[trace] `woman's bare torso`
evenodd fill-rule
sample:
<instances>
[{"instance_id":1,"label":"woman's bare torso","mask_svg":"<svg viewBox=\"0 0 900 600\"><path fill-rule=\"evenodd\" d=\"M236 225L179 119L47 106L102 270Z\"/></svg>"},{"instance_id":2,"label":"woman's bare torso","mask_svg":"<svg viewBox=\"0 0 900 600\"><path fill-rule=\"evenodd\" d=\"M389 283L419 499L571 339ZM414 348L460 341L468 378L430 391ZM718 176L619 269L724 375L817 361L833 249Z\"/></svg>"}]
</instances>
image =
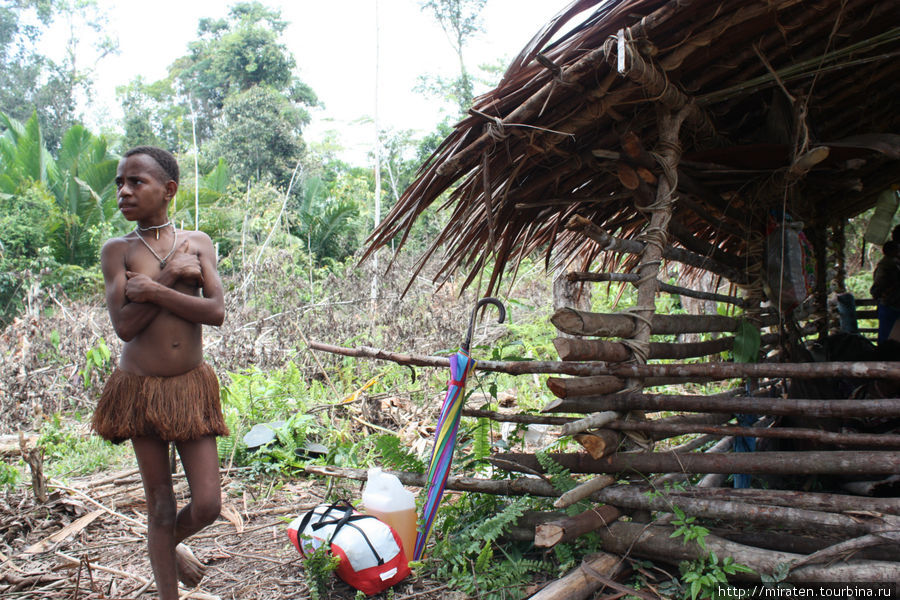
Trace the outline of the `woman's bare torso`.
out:
<instances>
[{"instance_id":1,"label":"woman's bare torso","mask_svg":"<svg viewBox=\"0 0 900 600\"><path fill-rule=\"evenodd\" d=\"M129 341L125 341L119 362L119 369L139 375L170 376L178 375L191 370L200 364L203 355L202 340L202 325L188 321L160 307L159 312L149 325ZM161 270L158 261L134 234L123 238L129 243L125 255L125 270L147 275L154 279ZM193 282L178 281L173 289L194 296L200 295L200 288ZM176 246L187 238L186 232L178 231Z\"/></svg>"}]
</instances>

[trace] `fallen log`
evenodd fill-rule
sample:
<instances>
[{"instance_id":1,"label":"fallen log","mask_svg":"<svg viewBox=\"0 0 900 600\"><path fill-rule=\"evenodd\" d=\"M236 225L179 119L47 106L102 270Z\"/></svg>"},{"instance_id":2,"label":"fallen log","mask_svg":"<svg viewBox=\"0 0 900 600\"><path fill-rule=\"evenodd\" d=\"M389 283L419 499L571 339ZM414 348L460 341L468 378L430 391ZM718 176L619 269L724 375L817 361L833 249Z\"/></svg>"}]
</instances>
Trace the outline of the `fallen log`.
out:
<instances>
[{"instance_id":1,"label":"fallen log","mask_svg":"<svg viewBox=\"0 0 900 600\"><path fill-rule=\"evenodd\" d=\"M769 398L746 396L715 396L624 393L620 394L577 398L577 402L550 402L541 412L584 412L644 410L649 411L676 411L783 416L796 415L815 417L865 418L874 417L900 417L900 398L863 400L850 399L828 400Z\"/></svg>"},{"instance_id":2,"label":"fallen log","mask_svg":"<svg viewBox=\"0 0 900 600\"><path fill-rule=\"evenodd\" d=\"M685 560L696 560L713 552L720 557L730 556L736 562L750 567L755 573L739 574L736 578L747 581L759 581L759 574L774 574L781 564L803 559L803 555L765 550L728 541L713 535L707 535L704 540L706 548L702 548L695 542L671 537L674 531L673 527L648 526L638 523L617 521L608 528L597 529L597 535L601 538L604 549L612 553L625 555L630 554L670 564L676 564ZM872 583L876 582L895 583L900 563L884 561L850 561L826 566L813 565L804 566L788 574L785 581L790 583L847 582Z\"/></svg>"},{"instance_id":3,"label":"fallen log","mask_svg":"<svg viewBox=\"0 0 900 600\"><path fill-rule=\"evenodd\" d=\"M760 527L799 532L822 533L828 535L854 537L887 531L900 531L900 517L888 515L872 515L866 520L850 515L790 507L765 505L738 501L724 497L712 499L666 494L649 494L638 487L618 485L607 487L593 494L592 498L619 508L671 512L673 505L690 515L701 516L705 518L752 524Z\"/></svg>"},{"instance_id":4,"label":"fallen log","mask_svg":"<svg viewBox=\"0 0 900 600\"><path fill-rule=\"evenodd\" d=\"M534 545L541 548L550 548L560 543L571 541L587 533L610 524L619 518L622 514L618 508L608 505L601 505L589 509L577 515L543 523L536 526L534 534Z\"/></svg>"},{"instance_id":5,"label":"fallen log","mask_svg":"<svg viewBox=\"0 0 900 600\"><path fill-rule=\"evenodd\" d=\"M650 473L727 473L805 475L887 475L900 472L900 452L890 451L843 451L778 452L726 453L688 453L678 454L662 452L646 453L619 453L600 459L594 459L586 454L555 453L548 455L559 464L574 473L621 473L625 472ZM544 472L534 454L515 453L499 453L494 457L540 472Z\"/></svg>"},{"instance_id":6,"label":"fallen log","mask_svg":"<svg viewBox=\"0 0 900 600\"><path fill-rule=\"evenodd\" d=\"M617 577L627 569L621 557L602 552L585 558L581 566L577 567L561 578L550 583L531 596L528 600L584 600L593 596L595 592L605 586L603 582L591 573L600 573L611 578Z\"/></svg>"}]
</instances>

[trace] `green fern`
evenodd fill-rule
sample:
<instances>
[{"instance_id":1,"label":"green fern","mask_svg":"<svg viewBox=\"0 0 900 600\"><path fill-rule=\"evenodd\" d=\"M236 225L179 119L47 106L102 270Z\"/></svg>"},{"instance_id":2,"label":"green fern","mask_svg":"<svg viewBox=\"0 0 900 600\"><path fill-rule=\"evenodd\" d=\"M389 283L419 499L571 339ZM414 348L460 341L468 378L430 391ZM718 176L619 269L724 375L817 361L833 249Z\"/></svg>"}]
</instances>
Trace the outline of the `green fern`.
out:
<instances>
[{"instance_id":1,"label":"green fern","mask_svg":"<svg viewBox=\"0 0 900 600\"><path fill-rule=\"evenodd\" d=\"M486 418L478 418L474 433L474 438L473 449L474 459L479 461L483 460L489 456L491 449L490 436L489 436L491 424L490 420Z\"/></svg>"},{"instance_id":2,"label":"green fern","mask_svg":"<svg viewBox=\"0 0 900 600\"><path fill-rule=\"evenodd\" d=\"M546 562L525 558L515 545L502 545L495 542L511 524L515 524L534 501L528 498L518 498L505 505L497 501L496 497L473 494L464 494L455 505L447 505L440 528L445 534L437 542L430 555L441 559L435 565L434 577L447 583L449 588L486 600L501 600L521 598L524 594L524 587L534 572L545 572L549 568Z\"/></svg>"},{"instance_id":3,"label":"green fern","mask_svg":"<svg viewBox=\"0 0 900 600\"><path fill-rule=\"evenodd\" d=\"M517 498L504 508L491 517L485 519L472 531L470 536L472 541L466 551L470 553L479 551L483 544L489 544L496 540L507 528L511 524L516 523L528 508L528 500L524 498Z\"/></svg>"},{"instance_id":4,"label":"green fern","mask_svg":"<svg viewBox=\"0 0 900 600\"><path fill-rule=\"evenodd\" d=\"M396 435L386 434L375 439L375 446L381 457L383 466L389 469L418 473L425 473L425 464L414 454L407 449Z\"/></svg>"},{"instance_id":5,"label":"green fern","mask_svg":"<svg viewBox=\"0 0 900 600\"><path fill-rule=\"evenodd\" d=\"M578 482L571 476L571 472L558 463L545 451L537 451L536 456L539 463L544 470L551 483L559 492L564 493L572 489L578 485Z\"/></svg>"}]
</instances>

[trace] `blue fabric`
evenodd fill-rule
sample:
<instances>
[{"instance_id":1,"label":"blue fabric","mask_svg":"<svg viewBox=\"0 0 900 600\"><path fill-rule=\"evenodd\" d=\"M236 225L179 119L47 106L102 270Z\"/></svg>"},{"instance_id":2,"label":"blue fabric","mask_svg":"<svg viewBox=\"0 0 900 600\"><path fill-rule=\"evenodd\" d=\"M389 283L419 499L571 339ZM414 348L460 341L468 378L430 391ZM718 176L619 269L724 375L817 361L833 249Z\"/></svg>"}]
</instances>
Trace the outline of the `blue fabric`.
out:
<instances>
[{"instance_id":1,"label":"blue fabric","mask_svg":"<svg viewBox=\"0 0 900 600\"><path fill-rule=\"evenodd\" d=\"M891 307L883 304L878 304L877 309L877 314L879 323L878 336L878 343L880 344L887 340L895 323L900 316L900 310Z\"/></svg>"},{"instance_id":2,"label":"blue fabric","mask_svg":"<svg viewBox=\"0 0 900 600\"><path fill-rule=\"evenodd\" d=\"M756 438L752 437L735 437L733 444L733 452L754 452L756 448ZM733 478L734 488L749 488L751 479L750 474L733 474ZM738 414L737 419L738 425L744 427L748 427L753 425L757 419L757 415L752 415Z\"/></svg>"}]
</instances>

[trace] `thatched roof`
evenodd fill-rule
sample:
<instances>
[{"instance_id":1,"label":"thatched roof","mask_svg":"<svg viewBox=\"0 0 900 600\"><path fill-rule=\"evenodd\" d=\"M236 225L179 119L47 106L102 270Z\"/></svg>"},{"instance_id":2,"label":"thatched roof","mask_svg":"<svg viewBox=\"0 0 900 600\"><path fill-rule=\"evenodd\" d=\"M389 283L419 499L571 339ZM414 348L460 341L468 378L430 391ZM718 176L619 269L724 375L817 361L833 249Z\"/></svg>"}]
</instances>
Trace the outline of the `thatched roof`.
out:
<instances>
[{"instance_id":1,"label":"thatched roof","mask_svg":"<svg viewBox=\"0 0 900 600\"><path fill-rule=\"evenodd\" d=\"M468 285L485 266L494 265L488 289L495 288L502 271L536 249L559 261L579 258L582 267L602 251L596 243L564 227L571 215L580 214L617 236L628 238L646 222L634 205L646 202L647 182L664 175L651 154L657 142L657 109L692 107L680 134L683 153L678 173L678 198L669 238L683 245L719 252L737 264L747 259L747 240L763 230L767 210L785 208L792 216L821 229L870 209L880 191L900 179L900 30L896 3L877 0L580 0L572 3L531 40L493 90L476 99L468 115L444 141L372 237L369 251L405 237L417 216L448 189L452 218L422 259L423 264L442 248L439 280L461 269L468 272ZM620 56L624 59L624 74L618 71Z\"/></svg>"}]
</instances>

